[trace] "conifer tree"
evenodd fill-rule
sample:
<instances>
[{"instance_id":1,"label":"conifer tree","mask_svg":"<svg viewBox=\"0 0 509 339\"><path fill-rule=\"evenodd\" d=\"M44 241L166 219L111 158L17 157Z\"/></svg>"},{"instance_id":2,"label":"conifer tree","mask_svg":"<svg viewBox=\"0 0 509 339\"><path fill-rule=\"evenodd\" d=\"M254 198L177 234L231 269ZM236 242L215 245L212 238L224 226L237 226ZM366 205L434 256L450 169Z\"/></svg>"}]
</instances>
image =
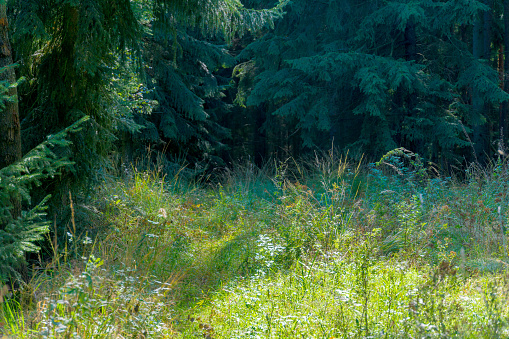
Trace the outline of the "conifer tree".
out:
<instances>
[{"instance_id":1,"label":"conifer tree","mask_svg":"<svg viewBox=\"0 0 509 339\"><path fill-rule=\"evenodd\" d=\"M280 16L284 2L280 2L275 8L268 9L249 10L238 4L232 7L225 1L218 1L216 5L220 8L230 7L233 11L229 12L222 9L202 17L186 16L184 11L175 7L174 3L157 2L146 20L143 54L143 61L146 65L147 85L149 90L146 97L158 103L150 115L138 115L136 119L151 132L139 136L133 135L133 140L164 146L164 151L168 154L181 157L185 156L192 164L203 160L212 165L217 165L222 162L217 153L225 147L223 140L229 137L229 131L218 123L229 107L222 99L224 95L222 91L226 88L230 80L223 70L234 65L234 58L227 53L227 43L232 41L233 36L240 37L247 31L253 32L270 25ZM195 2L205 7L213 4L209 1ZM273 0L266 8L275 5ZM174 19L181 14L182 20Z\"/></svg>"},{"instance_id":2,"label":"conifer tree","mask_svg":"<svg viewBox=\"0 0 509 339\"><path fill-rule=\"evenodd\" d=\"M12 15L14 20L13 39L17 57L21 62L21 72L27 79L26 83L20 88L22 96L22 123L24 148L28 150L41 142L48 135L53 134L71 125L84 116L90 116L80 132L73 134L68 149L62 152L72 158L76 165L73 170L65 173L54 187L62 191L55 196L67 197L69 186L86 182L93 176L93 170L103 162L115 137L113 133L117 116L115 111L111 109L112 96L108 91L112 75L112 69L118 56L128 48L135 49L139 37L138 26L131 9L130 1L122 0L100 1L93 0L65 1L48 0L42 1L24 0L13 3Z\"/></svg>"},{"instance_id":3,"label":"conifer tree","mask_svg":"<svg viewBox=\"0 0 509 339\"><path fill-rule=\"evenodd\" d=\"M157 100L158 104L147 118L157 128L159 138L167 144L166 151L174 155L186 155L188 161L194 163L203 160L217 164L221 162L216 153L224 147L222 140L229 135L228 131L218 124L217 114L229 109L222 100L222 88L228 84L228 80L217 75L216 71L224 67L232 66L234 62L233 57L229 56L224 47L195 37L189 34L184 30L179 31L176 41L168 43L166 32L157 29L152 38L146 40L145 59L148 66L147 72L153 98ZM174 43L178 44L180 52L172 53Z\"/></svg>"},{"instance_id":4,"label":"conifer tree","mask_svg":"<svg viewBox=\"0 0 509 339\"><path fill-rule=\"evenodd\" d=\"M137 5L154 6L151 10L155 21L166 33L169 49L181 49L183 30L194 30L205 36L219 36L227 40L250 29L256 29L272 22L274 17L280 15L280 7L269 10L255 11L244 8L241 3L234 0L156 1L152 2L120 0L83 0L69 1L47 0L13 1L12 15L15 20L14 39L18 58L22 60L22 72L28 80L23 88L23 128L27 147L34 146L46 136L68 126L84 115L92 117L79 133L73 136L69 151L76 164L74 171L61 180L64 191L71 181L87 180L111 149L111 144L115 139L115 128L119 115L112 104L111 84L118 59L129 50L135 54L140 50L142 33L133 6ZM199 144L208 133L196 132L205 128L199 124L207 120L204 112L202 99L182 84L179 73L170 68L179 69L180 65L174 64L166 70L168 83L161 98L169 98L171 107L165 108L166 112L176 111L177 115L165 114L166 123L162 133L171 138L186 139L195 145ZM189 124L182 122L182 117L200 122L194 128L195 141L190 140ZM151 135L153 123L134 133L142 139ZM187 46L201 47L187 38ZM195 62L194 67L201 67Z\"/></svg>"},{"instance_id":5,"label":"conifer tree","mask_svg":"<svg viewBox=\"0 0 509 339\"><path fill-rule=\"evenodd\" d=\"M302 148L311 150L330 147L334 139L334 145L350 149L350 154L366 154L378 156L396 147L403 146L443 164L470 154L470 140L474 140L477 154L490 152L492 131L484 132L475 126L489 126L485 121L493 121L493 113L509 96L499 87L497 71L492 64L493 57L490 48L496 43L493 37L499 34L493 11L501 9L494 3L487 4L481 1L396 0L360 3L352 0L302 1L296 0L289 6L287 15L277 23L275 31L268 33L248 46L238 58L245 63L238 66L238 73L255 80L253 89L238 89L246 104L266 111L265 130L290 129L288 135L300 134ZM473 34L476 21L481 29L479 44L480 55L473 55ZM464 130L471 135L467 139Z\"/></svg>"},{"instance_id":6,"label":"conifer tree","mask_svg":"<svg viewBox=\"0 0 509 339\"><path fill-rule=\"evenodd\" d=\"M40 249L37 244L49 230L49 222L45 217L47 208L46 204L50 195L45 196L41 201L33 203L31 193L33 188L40 185L45 180L60 175L65 168L70 168L74 164L67 158L60 155L59 150L69 147L70 142L66 140L69 134L78 132L80 127L89 117L84 117L69 127L53 135L30 151L17 161L0 169L0 283L6 283L8 278L19 277L17 269L21 264L25 263L25 252L36 252ZM13 214L13 199L18 202L23 202L24 209L18 214ZM1 85L0 89L4 89Z\"/></svg>"}]
</instances>

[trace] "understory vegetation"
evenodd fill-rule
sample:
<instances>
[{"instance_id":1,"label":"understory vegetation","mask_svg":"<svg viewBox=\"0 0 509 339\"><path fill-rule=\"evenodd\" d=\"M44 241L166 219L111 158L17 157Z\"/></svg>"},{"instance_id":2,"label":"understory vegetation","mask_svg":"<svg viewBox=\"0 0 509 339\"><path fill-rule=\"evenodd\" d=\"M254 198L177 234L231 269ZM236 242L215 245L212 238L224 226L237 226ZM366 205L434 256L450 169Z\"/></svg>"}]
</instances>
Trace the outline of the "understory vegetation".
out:
<instances>
[{"instance_id":1,"label":"understory vegetation","mask_svg":"<svg viewBox=\"0 0 509 339\"><path fill-rule=\"evenodd\" d=\"M506 235L509 173L505 162L501 160L482 170L473 166L465 170L462 178L439 175L422 164L419 157L402 149L388 153L379 163L352 162L331 152L305 162L289 160L260 169L250 164L239 164L231 170L225 170L214 179L188 180L185 169L166 174L157 166L140 166L102 173L101 183L85 198L68 197L72 214L66 232L46 241L52 245L51 263L41 259L29 269L34 271L29 281L0 288L0 334L8 338L405 338L505 338L509 336L509 281ZM83 228L83 219L94 223Z\"/></svg>"}]
</instances>

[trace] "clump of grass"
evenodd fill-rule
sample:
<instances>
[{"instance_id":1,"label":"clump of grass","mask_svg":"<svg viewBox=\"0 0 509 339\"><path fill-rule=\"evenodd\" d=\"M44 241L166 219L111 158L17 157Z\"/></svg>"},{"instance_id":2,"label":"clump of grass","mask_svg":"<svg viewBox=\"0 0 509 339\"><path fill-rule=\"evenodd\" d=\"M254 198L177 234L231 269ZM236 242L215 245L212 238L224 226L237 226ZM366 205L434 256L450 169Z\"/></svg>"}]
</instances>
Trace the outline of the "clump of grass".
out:
<instances>
[{"instance_id":1,"label":"clump of grass","mask_svg":"<svg viewBox=\"0 0 509 339\"><path fill-rule=\"evenodd\" d=\"M105 336L109 337L136 336L141 335L145 337L166 337L172 334L171 322L165 319L171 319L173 314L166 300L166 292L171 289L171 282L162 283L148 277L140 277L131 270L101 270L102 260L91 255L86 262L82 271L68 278L60 288L45 295L41 300L37 308L38 313L37 326L38 335L45 337L80 337L91 338Z\"/></svg>"}]
</instances>

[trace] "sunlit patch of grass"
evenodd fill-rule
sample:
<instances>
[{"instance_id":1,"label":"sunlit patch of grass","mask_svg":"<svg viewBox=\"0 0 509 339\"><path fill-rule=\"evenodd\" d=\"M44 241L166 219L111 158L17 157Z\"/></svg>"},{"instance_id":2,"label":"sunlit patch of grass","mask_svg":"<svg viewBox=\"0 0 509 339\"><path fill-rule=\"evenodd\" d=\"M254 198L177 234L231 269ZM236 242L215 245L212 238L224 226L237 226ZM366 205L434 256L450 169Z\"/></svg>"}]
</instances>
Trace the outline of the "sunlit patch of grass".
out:
<instances>
[{"instance_id":1,"label":"sunlit patch of grass","mask_svg":"<svg viewBox=\"0 0 509 339\"><path fill-rule=\"evenodd\" d=\"M289 273L280 273L261 279L252 279L238 282L233 286L227 288L210 306L211 322L219 337L249 338L250 337L285 338L343 337L363 336L370 333L379 333L383 325L395 323L404 317L403 307L409 304L410 294L416 287L416 283L408 277L417 278L416 270L404 270L387 266L374 266L369 268L370 280L365 291L361 288L359 272L360 268L355 264L339 260L336 256L326 263L318 262L306 264L300 263ZM388 285L375 286L375 281L393 284L392 288ZM364 322L363 312L367 312L368 323ZM369 305L365 303L364 294L368 294Z\"/></svg>"},{"instance_id":2,"label":"sunlit patch of grass","mask_svg":"<svg viewBox=\"0 0 509 339\"><path fill-rule=\"evenodd\" d=\"M0 333L6 333L13 336L17 338L29 338L31 334L35 332L33 329L29 328L29 324L26 323L24 314L24 310L21 304L14 299L4 301L0 299Z\"/></svg>"},{"instance_id":3,"label":"sunlit patch of grass","mask_svg":"<svg viewBox=\"0 0 509 339\"><path fill-rule=\"evenodd\" d=\"M325 260L300 262L289 272L279 272L260 278L238 280L226 287L211 300L194 316L207 320L219 338L349 338L360 337L388 338L429 337L489 338L506 336L509 332L507 328L507 292L500 281L496 287L493 279L465 279L450 272L429 267L416 267L396 258L366 262L362 255L353 261L338 253ZM183 337L194 332L190 323L190 330Z\"/></svg>"}]
</instances>

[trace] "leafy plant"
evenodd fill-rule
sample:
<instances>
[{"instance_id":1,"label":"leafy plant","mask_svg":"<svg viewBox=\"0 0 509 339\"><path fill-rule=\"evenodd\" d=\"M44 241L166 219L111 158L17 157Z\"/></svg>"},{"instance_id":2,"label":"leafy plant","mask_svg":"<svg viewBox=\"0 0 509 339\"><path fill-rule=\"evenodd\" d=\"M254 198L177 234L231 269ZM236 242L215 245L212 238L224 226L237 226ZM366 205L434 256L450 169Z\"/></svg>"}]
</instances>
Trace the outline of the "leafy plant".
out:
<instances>
[{"instance_id":1,"label":"leafy plant","mask_svg":"<svg viewBox=\"0 0 509 339\"><path fill-rule=\"evenodd\" d=\"M18 277L18 272L14 269L25 262L25 252L36 252L40 249L36 242L43 239L43 235L49 231L49 222L45 217L46 204L50 196L47 196L35 206L31 205L31 190L41 184L44 179L57 177L64 168L71 168L74 163L58 152L69 146L70 141L66 140L67 136L80 130L82 123L86 121L89 117L84 117L69 127L52 136L29 152L19 161L0 170L0 282L6 282L10 276ZM21 199L26 206L19 217L13 217L13 199Z\"/></svg>"}]
</instances>

